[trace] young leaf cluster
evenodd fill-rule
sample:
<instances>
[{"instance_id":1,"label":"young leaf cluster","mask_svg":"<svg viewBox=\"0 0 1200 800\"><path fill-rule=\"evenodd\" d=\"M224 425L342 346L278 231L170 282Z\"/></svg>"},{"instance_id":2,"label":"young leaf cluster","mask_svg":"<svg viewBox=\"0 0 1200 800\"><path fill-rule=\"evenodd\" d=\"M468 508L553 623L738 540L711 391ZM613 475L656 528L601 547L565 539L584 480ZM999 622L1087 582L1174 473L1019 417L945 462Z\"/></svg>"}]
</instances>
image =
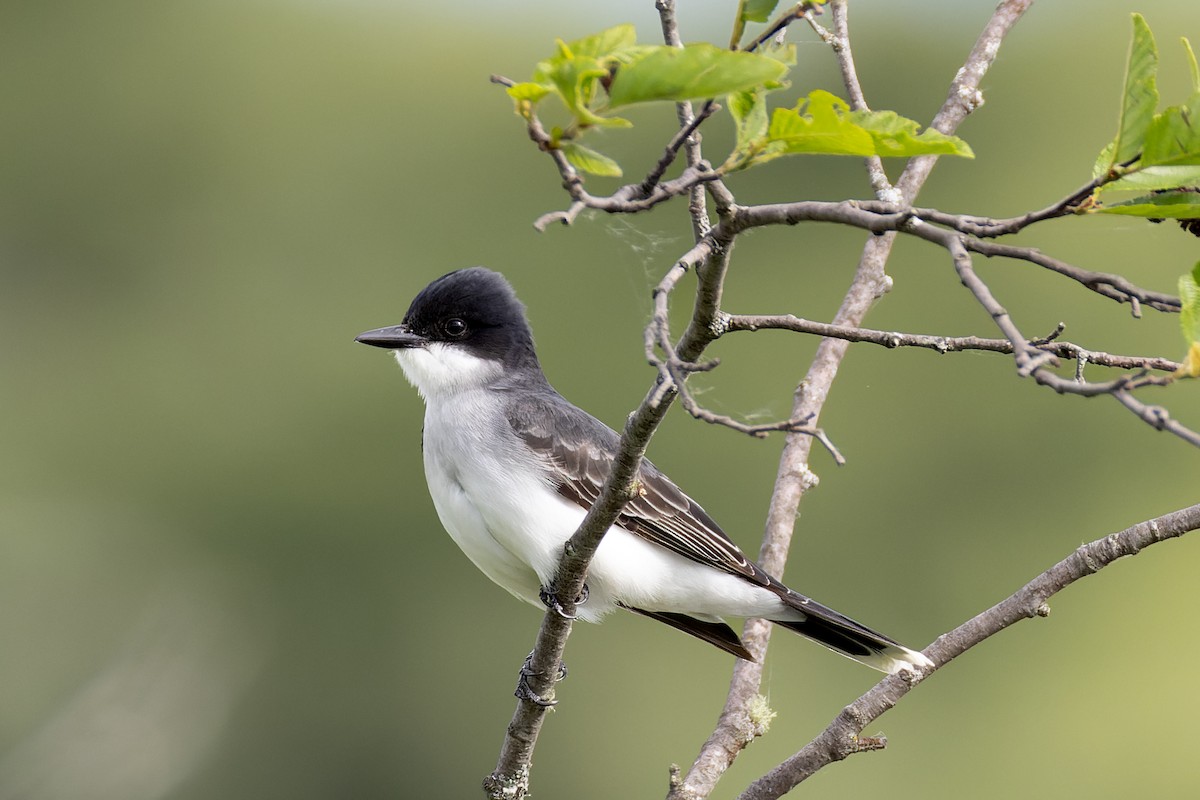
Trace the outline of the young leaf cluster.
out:
<instances>
[{"instance_id":1,"label":"young leaf cluster","mask_svg":"<svg viewBox=\"0 0 1200 800\"><path fill-rule=\"evenodd\" d=\"M1116 137L1100 152L1094 171L1094 178L1101 182L1096 195L1117 191L1139 191L1145 194L1114 204L1089 203L1089 212L1138 216L1157 222L1174 218L1186 229L1200 234L1200 66L1188 39L1180 38L1190 69L1191 93L1185 102L1156 112L1159 102L1157 83L1159 56L1152 30L1140 14L1132 15L1133 28ZM1189 350L1176 377L1200 377L1200 263L1191 273L1180 277L1181 325Z\"/></svg>"},{"instance_id":2,"label":"young leaf cluster","mask_svg":"<svg viewBox=\"0 0 1200 800\"><path fill-rule=\"evenodd\" d=\"M538 63L530 80L507 88L519 115L533 121L545 99L556 96L568 115L568 124L550 129L550 147L558 149L579 172L617 178L623 171L615 160L579 143L590 129L631 127L632 123L614 112L636 104L657 101L675 102L725 97L737 128L737 145L719 170L726 172L760 164L781 156L803 154L903 157L932 153L973 157L970 148L960 139L930 130L921 131L918 123L890 111L854 111L841 99L820 89L802 97L794 107L767 110L766 93L788 87L784 77L795 62L794 46L765 47L759 52L721 48L708 43L689 44L682 47L637 44L634 27L626 23L571 42L558 41L554 55ZM739 9L739 23L762 20L774 9L774 2L743 3Z\"/></svg>"},{"instance_id":3,"label":"young leaf cluster","mask_svg":"<svg viewBox=\"0 0 1200 800\"><path fill-rule=\"evenodd\" d=\"M784 155L819 154L859 156L904 157L926 154L952 155L974 157L970 147L961 139L930 129L919 131L919 124L892 111L853 111L845 101L824 90L813 90L793 108L777 108L768 116L765 104L765 91L760 89L739 93L730 99L730 109L737 125L737 145L723 166L726 171L761 164Z\"/></svg>"},{"instance_id":4,"label":"young leaf cluster","mask_svg":"<svg viewBox=\"0 0 1200 800\"><path fill-rule=\"evenodd\" d=\"M1097 213L1120 214L1155 219L1200 220L1200 196L1195 187L1200 186L1200 72L1194 51L1186 38L1180 39L1190 67L1192 92L1184 103L1156 112L1159 102L1157 79L1159 56L1152 32L1142 15L1133 14L1133 29L1116 138L1100 153L1093 176L1102 183L1098 192L1135 191L1146 193L1132 199L1107 205L1097 204L1088 209Z\"/></svg>"}]
</instances>

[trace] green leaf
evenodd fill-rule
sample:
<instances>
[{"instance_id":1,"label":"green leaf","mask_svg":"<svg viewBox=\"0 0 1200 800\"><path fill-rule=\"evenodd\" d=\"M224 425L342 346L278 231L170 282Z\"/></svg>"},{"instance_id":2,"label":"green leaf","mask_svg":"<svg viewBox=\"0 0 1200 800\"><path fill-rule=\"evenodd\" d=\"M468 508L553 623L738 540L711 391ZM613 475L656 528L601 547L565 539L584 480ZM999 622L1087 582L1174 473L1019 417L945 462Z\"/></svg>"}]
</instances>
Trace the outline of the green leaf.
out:
<instances>
[{"instance_id":1,"label":"green leaf","mask_svg":"<svg viewBox=\"0 0 1200 800\"><path fill-rule=\"evenodd\" d=\"M778 3L778 0L742 0L739 4L739 18L744 21L759 22L767 22Z\"/></svg>"},{"instance_id":2,"label":"green leaf","mask_svg":"<svg viewBox=\"0 0 1200 800\"><path fill-rule=\"evenodd\" d=\"M1097 207L1094 211L1101 213L1134 216L1155 219L1200 219L1200 193L1193 191L1173 191L1139 197L1125 202Z\"/></svg>"},{"instance_id":3,"label":"green leaf","mask_svg":"<svg viewBox=\"0 0 1200 800\"><path fill-rule=\"evenodd\" d=\"M1180 370L1174 374L1178 377L1200 377L1200 262L1198 262L1189 275L1182 276L1179 280L1179 293L1181 301L1180 321L1183 334L1189 345L1188 353Z\"/></svg>"},{"instance_id":4,"label":"green leaf","mask_svg":"<svg viewBox=\"0 0 1200 800\"><path fill-rule=\"evenodd\" d=\"M890 112L851 111L846 102L824 90L814 90L793 109L775 109L764 137L755 115L760 111L743 96L731 97L731 110L738 124L738 143L735 151L726 162L725 169L736 169L768 161L784 155L819 154L861 156L907 157L924 154L945 154L972 157L972 153L965 141L930 130L919 132L919 123Z\"/></svg>"},{"instance_id":5,"label":"green leaf","mask_svg":"<svg viewBox=\"0 0 1200 800\"><path fill-rule=\"evenodd\" d=\"M933 129L927 129L918 133L920 126L916 121L902 117L893 111L857 111L850 114L851 120L865 129L871 135L876 147L875 154L884 157L908 157L927 154L952 155L973 158L973 152L965 141L957 137L945 135Z\"/></svg>"},{"instance_id":6,"label":"green leaf","mask_svg":"<svg viewBox=\"0 0 1200 800\"><path fill-rule=\"evenodd\" d=\"M555 55L538 63L531 83L547 87L557 94L580 126L628 127L630 123L624 119L603 116L595 111L602 81L608 78L613 67L637 51L635 28L625 23L568 43L558 40Z\"/></svg>"},{"instance_id":7,"label":"green leaf","mask_svg":"<svg viewBox=\"0 0 1200 800\"><path fill-rule=\"evenodd\" d=\"M533 103L537 103L553 90L544 84L532 82L522 82L507 88L508 95L516 101L525 101Z\"/></svg>"},{"instance_id":8,"label":"green leaf","mask_svg":"<svg viewBox=\"0 0 1200 800\"><path fill-rule=\"evenodd\" d=\"M1200 165L1184 165L1180 166L1155 166L1130 172L1118 180L1101 186L1101 192L1124 190L1147 191L1177 189L1181 187L1200 186Z\"/></svg>"},{"instance_id":9,"label":"green leaf","mask_svg":"<svg viewBox=\"0 0 1200 800\"><path fill-rule=\"evenodd\" d=\"M758 22L767 22L779 0L739 0L738 7L733 26L730 43L730 50L738 49L747 21Z\"/></svg>"},{"instance_id":10,"label":"green leaf","mask_svg":"<svg viewBox=\"0 0 1200 800\"><path fill-rule=\"evenodd\" d=\"M1200 67L1189 42L1182 38L1192 84L1192 94L1185 104L1169 107L1160 113L1152 115L1136 140L1119 136L1102 153L1095 166L1093 177L1103 177L1115 172L1121 177L1100 187L1101 192L1124 190L1164 190L1197 185L1200 181L1200 121L1196 118L1200 111ZM1139 37L1153 47L1153 41L1142 19L1135 14L1135 46L1131 48L1131 75L1134 50ZM1157 102L1152 69L1149 90L1142 92L1144 103ZM1127 106L1132 88L1127 74ZM1118 165L1135 159L1127 169ZM1128 119L1123 113L1123 129ZM1126 148L1138 145L1131 152Z\"/></svg>"},{"instance_id":11,"label":"green leaf","mask_svg":"<svg viewBox=\"0 0 1200 800\"><path fill-rule=\"evenodd\" d=\"M1200 377L1200 342L1193 342L1190 346L1186 355L1179 369L1171 375L1176 378L1195 378Z\"/></svg>"},{"instance_id":12,"label":"green leaf","mask_svg":"<svg viewBox=\"0 0 1200 800\"><path fill-rule=\"evenodd\" d=\"M1136 13L1132 15L1133 35L1130 46L1117 135L1114 140L1109 168L1137 157L1143 148L1143 143L1158 103L1156 80L1158 64L1158 54L1152 32L1142 16Z\"/></svg>"},{"instance_id":13,"label":"green leaf","mask_svg":"<svg viewBox=\"0 0 1200 800\"><path fill-rule=\"evenodd\" d=\"M581 125L629 126L628 121L617 118L605 118L596 113L592 108L601 79L608 77L608 70L597 58L589 56L576 57L566 44L559 41L559 52L555 57L539 63L534 80L540 83L548 83L552 85L568 110Z\"/></svg>"},{"instance_id":14,"label":"green leaf","mask_svg":"<svg viewBox=\"0 0 1200 800\"><path fill-rule=\"evenodd\" d=\"M759 150L766 142L769 123L764 90L759 89L731 93L726 100L731 115L735 123L737 139L735 152L751 155Z\"/></svg>"},{"instance_id":15,"label":"green leaf","mask_svg":"<svg viewBox=\"0 0 1200 800\"><path fill-rule=\"evenodd\" d=\"M609 108L656 100L679 101L714 97L748 89L781 78L786 71L786 66L775 59L751 53L728 51L705 42L678 48L663 46L647 48L619 67L609 89Z\"/></svg>"},{"instance_id":16,"label":"green leaf","mask_svg":"<svg viewBox=\"0 0 1200 800\"><path fill-rule=\"evenodd\" d=\"M616 161L600 153L573 142L562 142L560 148L570 163L579 170L594 175L605 177L620 177L623 172Z\"/></svg>"},{"instance_id":17,"label":"green leaf","mask_svg":"<svg viewBox=\"0 0 1200 800\"><path fill-rule=\"evenodd\" d=\"M1197 262L1191 273L1180 277L1179 282L1179 291L1181 302L1180 320L1185 339L1190 343L1200 342L1200 262Z\"/></svg>"},{"instance_id":18,"label":"green leaf","mask_svg":"<svg viewBox=\"0 0 1200 800\"><path fill-rule=\"evenodd\" d=\"M1189 101L1188 105L1195 110L1200 101L1200 65L1187 37L1181 37L1181 44L1183 45L1189 64L1193 93L1192 97Z\"/></svg>"},{"instance_id":19,"label":"green leaf","mask_svg":"<svg viewBox=\"0 0 1200 800\"><path fill-rule=\"evenodd\" d=\"M776 109L772 115L768 133L769 156L810 153L864 156L875 155L874 141L869 133L848 119L849 106L846 102L824 90L814 90L793 109Z\"/></svg>"},{"instance_id":20,"label":"green leaf","mask_svg":"<svg viewBox=\"0 0 1200 800\"><path fill-rule=\"evenodd\" d=\"M795 66L797 62L796 53L796 45L792 43L770 44L756 51L762 56L776 61L788 68ZM772 91L787 87L791 84L786 80L782 78L774 81L766 81L762 84L767 91Z\"/></svg>"},{"instance_id":21,"label":"green leaf","mask_svg":"<svg viewBox=\"0 0 1200 800\"><path fill-rule=\"evenodd\" d=\"M1092 179L1095 180L1107 176L1113 168L1115 162L1114 155L1117 142L1114 140L1108 143L1101 151L1094 162L1092 173ZM1100 187L1102 190L1110 184L1105 184Z\"/></svg>"},{"instance_id":22,"label":"green leaf","mask_svg":"<svg viewBox=\"0 0 1200 800\"><path fill-rule=\"evenodd\" d=\"M621 24L592 35L570 42L566 46L575 57L586 57L601 60L617 55L621 51L635 46L636 38L636 30L632 24Z\"/></svg>"},{"instance_id":23,"label":"green leaf","mask_svg":"<svg viewBox=\"0 0 1200 800\"><path fill-rule=\"evenodd\" d=\"M1145 135L1145 146L1138 167L1147 167L1159 165L1167 166L1200 165L1200 128L1194 112L1200 109L1189 109L1185 106L1172 106L1154 117Z\"/></svg>"},{"instance_id":24,"label":"green leaf","mask_svg":"<svg viewBox=\"0 0 1200 800\"><path fill-rule=\"evenodd\" d=\"M766 93L788 86L787 81L772 81L755 88L727 95L726 104L734 121L737 137L735 150L731 157L737 163L729 164L726 168L740 168L766 145L769 120ZM759 51L762 55L775 59L786 66L795 65L795 45L790 44L782 46L770 46Z\"/></svg>"}]
</instances>

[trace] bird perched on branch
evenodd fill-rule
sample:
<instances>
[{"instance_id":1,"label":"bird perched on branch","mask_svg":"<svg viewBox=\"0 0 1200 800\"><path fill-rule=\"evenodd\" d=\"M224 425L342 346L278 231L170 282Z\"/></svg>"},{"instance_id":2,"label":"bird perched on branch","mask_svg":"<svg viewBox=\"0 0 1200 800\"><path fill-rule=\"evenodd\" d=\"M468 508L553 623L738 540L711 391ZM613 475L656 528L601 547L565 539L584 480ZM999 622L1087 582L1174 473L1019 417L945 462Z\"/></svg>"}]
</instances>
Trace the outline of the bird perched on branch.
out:
<instances>
[{"instance_id":1,"label":"bird perched on branch","mask_svg":"<svg viewBox=\"0 0 1200 800\"><path fill-rule=\"evenodd\" d=\"M503 276L480 266L452 272L430 283L414 299L400 324L361 333L355 341L391 350L404 373L426 402L422 450L428 486L441 522L460 548L483 573L517 597L538 606L553 602L548 592L565 545L599 494L618 447L619 436L605 424L568 402L549 384L540 366L524 308ZM702 508L648 460L641 462L638 496L629 502L603 538L587 571L587 592L575 611L583 620L595 622L620 607L669 624L742 659L753 659L735 631L722 620L724 616L760 617L796 632L847 657L884 672L933 667L930 659L781 584L745 555Z\"/></svg>"}]
</instances>

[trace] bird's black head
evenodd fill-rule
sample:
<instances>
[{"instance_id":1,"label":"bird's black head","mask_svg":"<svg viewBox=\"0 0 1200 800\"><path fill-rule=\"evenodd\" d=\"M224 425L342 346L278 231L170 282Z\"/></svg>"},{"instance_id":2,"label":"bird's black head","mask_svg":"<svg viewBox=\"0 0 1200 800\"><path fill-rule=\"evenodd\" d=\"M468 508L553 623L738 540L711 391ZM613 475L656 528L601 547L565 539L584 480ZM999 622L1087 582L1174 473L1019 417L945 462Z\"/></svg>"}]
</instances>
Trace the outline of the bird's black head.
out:
<instances>
[{"instance_id":1,"label":"bird's black head","mask_svg":"<svg viewBox=\"0 0 1200 800\"><path fill-rule=\"evenodd\" d=\"M500 274L482 267L471 267L449 273L433 281L414 298L400 325L369 331L356 337L356 341L375 346L392 349L418 348L437 343L459 347L477 357L499 362L510 368L537 364L531 331L526 318L524 307L506 279Z\"/></svg>"}]
</instances>

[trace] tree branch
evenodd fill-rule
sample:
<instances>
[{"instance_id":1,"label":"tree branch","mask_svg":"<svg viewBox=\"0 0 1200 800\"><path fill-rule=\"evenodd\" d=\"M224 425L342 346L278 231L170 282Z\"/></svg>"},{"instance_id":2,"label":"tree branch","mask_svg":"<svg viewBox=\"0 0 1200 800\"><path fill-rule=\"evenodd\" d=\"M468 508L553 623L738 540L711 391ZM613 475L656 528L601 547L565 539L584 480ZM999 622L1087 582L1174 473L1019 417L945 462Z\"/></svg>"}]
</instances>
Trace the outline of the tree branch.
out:
<instances>
[{"instance_id":1,"label":"tree branch","mask_svg":"<svg viewBox=\"0 0 1200 800\"><path fill-rule=\"evenodd\" d=\"M812 15L821 13L819 6L814 7L810 2L798 2L790 9L779 16L767 26L765 30L742 49L749 53L756 50L768 41L783 34L792 23L800 19L811 19ZM732 42L730 47L735 49L738 43Z\"/></svg>"},{"instance_id":2,"label":"tree branch","mask_svg":"<svg viewBox=\"0 0 1200 800\"><path fill-rule=\"evenodd\" d=\"M1126 388L1118 388L1111 393L1118 401L1142 420L1157 430L1169 432L1195 446L1200 448L1200 433L1184 426L1170 416L1166 409L1160 406L1151 406L1143 403L1132 395Z\"/></svg>"},{"instance_id":3,"label":"tree branch","mask_svg":"<svg viewBox=\"0 0 1200 800\"><path fill-rule=\"evenodd\" d=\"M993 339L974 336L957 337L878 330L810 321L790 315L728 315L726 327L729 332L777 329L877 345L890 349L901 347L914 347L933 350L941 354L973 350L1010 354L1014 352L1013 344L1006 339ZM1179 369L1180 363L1158 357L1117 355L1099 351L1091 351L1071 342L1057 341L1057 331L1052 338L1030 339L1027 343L1032 347L1059 357L1102 366L1131 370L1143 370L1147 369L1171 372Z\"/></svg>"},{"instance_id":4,"label":"tree branch","mask_svg":"<svg viewBox=\"0 0 1200 800\"><path fill-rule=\"evenodd\" d=\"M924 651L939 668L981 642L1021 620L1049 615L1048 599L1072 583L1095 573L1121 557L1134 555L1152 545L1200 529L1200 508L1199 504L1149 520L1081 546L1070 555L1032 580L1014 594L939 638ZM922 678L903 673L887 677L843 710L826 729L802 749L750 785L737 800L776 800L823 767L858 752L857 734L895 705L916 685L933 673L927 671Z\"/></svg>"},{"instance_id":5,"label":"tree branch","mask_svg":"<svg viewBox=\"0 0 1200 800\"><path fill-rule=\"evenodd\" d=\"M699 114L693 115L690 102L679 103L681 128L666 146L663 156L640 185L640 193L644 196L649 196L660 182L666 171L675 159L680 148L690 141L697 140L696 131L700 124L722 108L713 101L709 100L704 103ZM700 160L698 154L694 164L689 158L689 166L697 166Z\"/></svg>"},{"instance_id":6,"label":"tree branch","mask_svg":"<svg viewBox=\"0 0 1200 800\"><path fill-rule=\"evenodd\" d=\"M695 244L667 271L653 293L653 315L643 334L646 357L657 370L657 380L626 424L615 463L598 499L567 544L552 588L564 613L547 612L529 663L529 689L549 699L590 559L625 504L637 491L637 472L650 437L676 398L694 417L758 436L777 429L787 433L758 562L770 573L782 576L800 499L818 481L807 465L815 437L841 458L815 423L851 341L865 341L888 347L917 346L944 352L978 349L1012 354L1019 373L1061 392L1085 395L1110 394L1146 422L1200 445L1200 436L1171 419L1165 411L1134 398L1130 390L1171 380L1145 374L1146 369L1175 369L1169 360L1095 353L1056 338L1062 330L1043 340L1026 339L974 269L972 254L1018 259L1053 270L1108 298L1130 303L1136 315L1143 304L1164 311L1179 311L1179 299L1138 287L1117 275L1084 270L1027 248L984 241L1072 211L1099 185L1094 181L1047 208L1004 221L910 207L938 157L911 158L893 188L876 157L867 162L877 201L803 202L740 207L719 173L702 159L698 128L717 107L709 100L696 115L690 103L677 103L679 128L643 181L623 186L605 198L588 194L582 178L532 111L526 117L529 137L553 159L572 202L567 210L544 215L535 223L539 230L554 222L571 223L585 207L612 213L638 213L686 193ZM721 311L721 296L732 248L740 232L767 225L796 224L805 220L847 224L874 233L864 247L855 276L832 323L815 323L788 316L733 316ZM698 360L709 343L727 332L770 327L822 335L816 356L796 391L791 418L766 425L748 425L700 407L686 387L687 376L717 364ZM864 316L892 286L884 268L897 232L918 236L947 250L959 277L1006 338L940 337L862 329ZM673 778L669 798L680 800L707 797L726 768L761 729L751 723L749 707L758 695L770 626L761 620L748 620L742 639L757 662L737 661L720 721L685 776ZM948 97L930 127L948 135L983 101L978 87L1005 37L1033 0L1005 0L999 4L950 87ZM519 702L495 772L484 782L491 798L520 798L526 793L532 752L547 709L524 698ZM850 51L846 1L832 0L833 31L821 34L832 45L855 109L867 107ZM685 274L694 269L698 277L691 320L677 343L669 326L669 298ZM1082 379L1086 362L1141 371L1098 383ZM657 0L665 42L680 46L673 0ZM1074 381L1054 373L1059 356L1078 362ZM802 3L778 19L776 33L804 14ZM681 151L688 162L677 178L662 180ZM854 738L854 746L835 757L884 745ZM718 219L710 221L705 195L713 197ZM879 686L908 686L903 677L892 677ZM747 49L754 49L771 37L763 35Z\"/></svg>"},{"instance_id":7,"label":"tree branch","mask_svg":"<svg viewBox=\"0 0 1200 800\"><path fill-rule=\"evenodd\" d=\"M1079 189L1045 208L1016 217L1004 219L997 219L967 215L957 215L947 214L936 209L913 209L916 215L927 221L949 226L961 232L982 238L989 238L1014 234L1035 223L1072 214L1100 186L1107 182L1107 178L1098 178L1090 181Z\"/></svg>"},{"instance_id":8,"label":"tree branch","mask_svg":"<svg viewBox=\"0 0 1200 800\"><path fill-rule=\"evenodd\" d=\"M688 131L682 138L688 167L694 169L708 169L702 158L701 138L697 129L699 124L719 108L709 99L699 115L693 118L693 108L690 101L683 101L676 104L676 111L681 133ZM704 188L698 184L689 188L689 213L692 223L694 241L699 242L708 232L711 226L706 207ZM675 10L675 0L656 0L656 9L659 14L664 43L674 48L683 48L683 43L679 32ZM708 188L719 196L729 193L718 178L708 183Z\"/></svg>"},{"instance_id":9,"label":"tree branch","mask_svg":"<svg viewBox=\"0 0 1200 800\"><path fill-rule=\"evenodd\" d=\"M575 599L581 596L585 582L587 566L607 531L615 522L626 502L636 495L637 476L648 442L676 396L673 386L664 386L660 380L626 422L612 467L597 498L578 529L566 543L552 587L548 587L560 604L562 612L552 609L547 611L528 662L530 676L526 684L533 693L548 700L553 700L555 682L575 611ZM546 706L521 697L508 728L496 769L483 782L485 793L493 800L518 800L527 794L532 755L547 710ZM672 268L654 291L655 298L666 296L692 265L681 261ZM685 335L678 348L682 357L691 360L698 357L711 338ZM707 279L699 268L701 282L723 278L722 269L711 270ZM693 249L697 254L713 252L698 247ZM702 315L702 309L698 306L695 314ZM704 330L702 322L696 329Z\"/></svg>"},{"instance_id":10,"label":"tree branch","mask_svg":"<svg viewBox=\"0 0 1200 800\"><path fill-rule=\"evenodd\" d=\"M1019 247L981 240L974 237L967 237L962 240L968 249L989 257L998 256L1029 262L1063 275L1076 281L1088 289L1118 302L1129 302L1135 317L1139 317L1142 304L1165 312L1178 312L1181 307L1180 299L1168 294L1143 289L1120 275L1083 269L1044 254L1035 248Z\"/></svg>"},{"instance_id":11,"label":"tree branch","mask_svg":"<svg viewBox=\"0 0 1200 800\"><path fill-rule=\"evenodd\" d=\"M770 623L754 619L746 621L742 639L757 661L738 661L734 667L726 702L715 727L686 775L671 788L668 800L692 800L707 797L730 764L753 737L755 729L749 718L749 709L761 686L763 657L770 639ZM808 466L812 438L790 434L785 441L769 510L759 562L771 575L782 576L801 498L818 481ZM941 133L951 133L978 104L978 85L999 51L1000 44L1033 0L1006 0L998 6L951 85L949 96L932 124ZM852 283L834 320L834 324L859 327L874 302L890 288L890 280L883 270L895 235L870 238L865 247ZM791 416L816 422L849 342L824 338L804 380L798 385ZM904 202L911 203L937 161L933 155L910 160L896 185Z\"/></svg>"},{"instance_id":12,"label":"tree branch","mask_svg":"<svg viewBox=\"0 0 1200 800\"><path fill-rule=\"evenodd\" d=\"M566 543L551 589L561 608L546 612L528 663L528 689L537 696L553 701L554 685L575 613L575 599L583 594L588 564L625 504L636 495L639 467L650 439L678 393L673 381L663 381L663 373L625 425L610 473L579 528ZM653 292L656 320L646 327L648 341L657 322L665 326L667 317L666 299L687 270L696 269L699 284L692 322L678 346L667 351L679 361L693 362L716 336L716 318L731 242L721 245L710 238L703 193L694 193L690 208L697 242L690 252L691 259L676 262ZM502 746L496 769L482 781L485 792L491 800L518 800L528 794L532 756L548 707L521 696ZM681 130L689 133L675 138L685 145L690 170L703 164L689 103L678 104ZM673 0L659 0L666 42L679 45L673 12Z\"/></svg>"},{"instance_id":13,"label":"tree branch","mask_svg":"<svg viewBox=\"0 0 1200 800\"><path fill-rule=\"evenodd\" d=\"M1145 290L1116 275L1085 270L1043 255L1032 248L1016 248L980 240L953 230L932 225L890 204L852 201L835 202L803 201L753 206L735 206L712 231L712 241L722 241L731 246L737 234L756 227L814 221L837 222L881 234L868 243L868 250L885 259L895 232L909 233L946 249L960 280L972 293L1010 343L1019 374L1063 394L1094 396L1171 382L1171 377L1123 376L1105 383L1088 383L1078 373L1074 380L1062 378L1046 367L1057 366L1054 349L1038 348L1023 334L972 266L971 251L1022 259L1053 269L1112 299L1130 302L1136 311L1143 304L1164 312L1179 311L1181 300L1169 295ZM1192 443L1200 435L1168 417L1161 409L1148 414L1135 410L1139 417L1160 430L1167 430ZM878 296L890 289L890 279L882 273L882 260L868 288ZM657 344L665 353L671 353L665 314L659 316ZM793 413L791 419L816 420L815 408ZM669 361L659 369L669 378L675 366ZM684 364L685 369L694 371L711 366ZM1078 359L1086 352L1080 347L1071 357ZM861 317L846 326L856 328ZM1136 407L1122 401L1132 411ZM855 302L865 302L865 296Z\"/></svg>"}]
</instances>

